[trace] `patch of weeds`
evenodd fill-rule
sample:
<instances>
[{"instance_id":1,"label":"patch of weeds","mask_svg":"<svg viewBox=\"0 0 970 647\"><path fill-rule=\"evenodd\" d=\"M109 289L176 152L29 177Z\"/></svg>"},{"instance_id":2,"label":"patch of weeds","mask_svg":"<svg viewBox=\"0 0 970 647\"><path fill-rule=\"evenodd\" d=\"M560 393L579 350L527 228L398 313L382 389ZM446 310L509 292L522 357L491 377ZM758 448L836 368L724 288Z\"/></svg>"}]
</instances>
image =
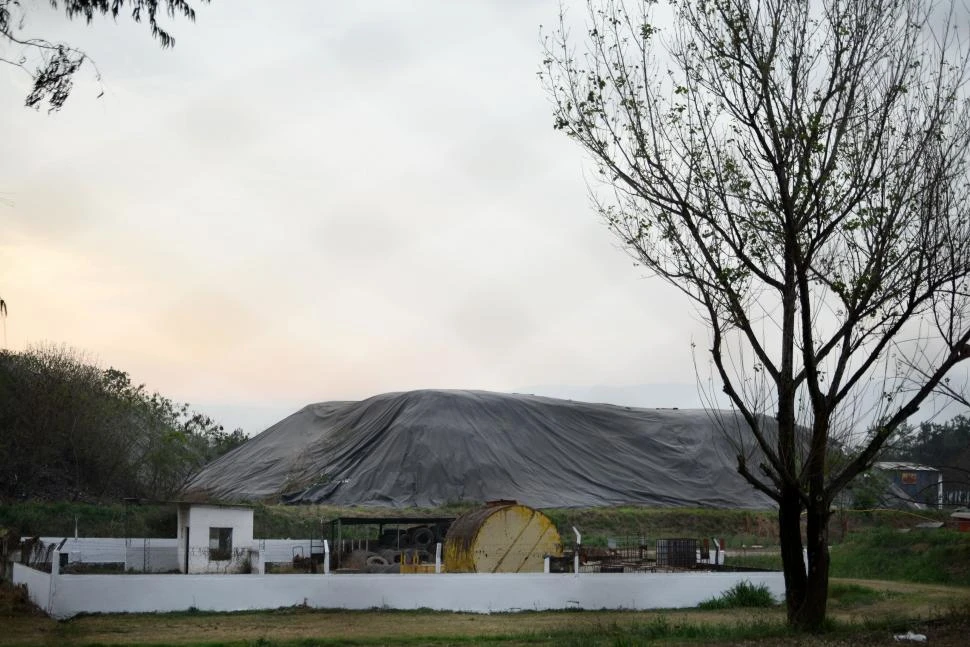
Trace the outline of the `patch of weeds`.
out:
<instances>
[{"instance_id":1,"label":"patch of weeds","mask_svg":"<svg viewBox=\"0 0 970 647\"><path fill-rule=\"evenodd\" d=\"M771 592L766 585L762 584L755 586L749 581L743 580L717 597L701 602L698 607L705 610L717 610L737 608L767 608L775 606L777 602Z\"/></svg>"},{"instance_id":2,"label":"patch of weeds","mask_svg":"<svg viewBox=\"0 0 970 647\"><path fill-rule=\"evenodd\" d=\"M648 622L622 626L603 627L597 630L584 630L574 631L567 641L562 644L578 647L588 645L610 645L614 647L630 647L653 643L661 644L671 641L689 641L702 643L743 640L753 640L790 635L791 631L783 624L764 621L757 621L727 625L683 622L675 622L662 615Z\"/></svg>"},{"instance_id":3,"label":"patch of weeds","mask_svg":"<svg viewBox=\"0 0 970 647\"><path fill-rule=\"evenodd\" d=\"M0 617L7 616L20 616L43 615L43 612L30 600L26 585L16 585L0 580Z\"/></svg>"},{"instance_id":4,"label":"patch of weeds","mask_svg":"<svg viewBox=\"0 0 970 647\"><path fill-rule=\"evenodd\" d=\"M853 608L870 605L901 595L897 592L889 591L880 591L856 584L834 583L829 585L829 601L834 606Z\"/></svg>"}]
</instances>

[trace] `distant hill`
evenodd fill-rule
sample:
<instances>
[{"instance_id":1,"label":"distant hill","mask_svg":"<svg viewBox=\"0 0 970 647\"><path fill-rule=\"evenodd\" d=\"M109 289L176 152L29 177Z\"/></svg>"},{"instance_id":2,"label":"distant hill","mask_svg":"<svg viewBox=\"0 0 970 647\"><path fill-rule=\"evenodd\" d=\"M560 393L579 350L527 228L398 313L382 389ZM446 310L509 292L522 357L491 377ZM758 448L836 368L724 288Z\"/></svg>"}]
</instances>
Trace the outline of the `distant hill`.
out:
<instances>
[{"instance_id":1,"label":"distant hill","mask_svg":"<svg viewBox=\"0 0 970 647\"><path fill-rule=\"evenodd\" d=\"M324 402L303 408L199 471L182 491L185 498L230 501L266 500L299 503L405 507L510 498L538 507L570 507L630 504L732 508L768 508L772 503L746 483L735 471L736 453L714 421L714 414L703 410L660 410L566 401L543 397L474 391L427 390L379 395L359 402ZM733 413L718 412L722 423L738 425Z\"/></svg>"}]
</instances>

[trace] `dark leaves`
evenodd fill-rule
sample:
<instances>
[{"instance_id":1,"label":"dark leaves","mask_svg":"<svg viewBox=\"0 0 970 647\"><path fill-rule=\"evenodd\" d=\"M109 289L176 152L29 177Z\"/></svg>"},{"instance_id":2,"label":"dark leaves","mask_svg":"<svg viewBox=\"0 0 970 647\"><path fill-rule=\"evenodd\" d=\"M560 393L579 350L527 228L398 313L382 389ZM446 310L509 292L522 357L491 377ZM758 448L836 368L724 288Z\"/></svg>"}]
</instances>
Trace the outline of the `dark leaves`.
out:
<instances>
[{"instance_id":1,"label":"dark leaves","mask_svg":"<svg viewBox=\"0 0 970 647\"><path fill-rule=\"evenodd\" d=\"M27 106L37 108L46 101L51 112L59 110L72 92L74 75L88 58L82 50L65 43L53 43L42 38L29 38L19 35L23 31L27 8L17 0L0 0L0 44L5 39L9 44L22 49L22 55L11 59L0 58L0 61L22 68L33 77L33 86L25 101ZM159 12L171 18L182 18L195 21L195 11L191 0L50 0L51 7L63 9L68 19L79 18L90 24L97 16L109 16L115 20L123 13L128 13L134 22L147 22L152 36L162 48L174 47L175 38L158 23ZM35 69L33 61L35 56L41 58ZM14 7L19 11L19 17L13 14ZM210 0L197 0L204 3ZM103 96L103 90L97 97Z\"/></svg>"},{"instance_id":2,"label":"dark leaves","mask_svg":"<svg viewBox=\"0 0 970 647\"><path fill-rule=\"evenodd\" d=\"M50 112L59 110L67 99L73 86L73 75L82 65L86 57L82 52L59 45L46 59L43 66L39 68L34 76L34 85L25 102L26 107L37 107L42 101L47 100Z\"/></svg>"}]
</instances>

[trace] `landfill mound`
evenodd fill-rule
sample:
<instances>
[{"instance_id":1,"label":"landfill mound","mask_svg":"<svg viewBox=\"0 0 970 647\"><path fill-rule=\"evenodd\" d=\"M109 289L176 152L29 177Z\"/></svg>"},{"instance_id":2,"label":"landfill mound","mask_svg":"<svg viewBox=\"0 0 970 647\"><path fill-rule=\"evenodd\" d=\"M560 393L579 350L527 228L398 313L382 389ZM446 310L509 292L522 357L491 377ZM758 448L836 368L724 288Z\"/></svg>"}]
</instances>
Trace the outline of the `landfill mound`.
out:
<instances>
[{"instance_id":1,"label":"landfill mound","mask_svg":"<svg viewBox=\"0 0 970 647\"><path fill-rule=\"evenodd\" d=\"M586 507L628 504L755 509L772 507L771 501L736 474L737 453L728 436L736 437L743 422L730 411L644 409L477 391L426 390L378 395L359 402L328 402L308 405L202 469L183 490L185 500L246 501L397 507L432 507L450 503L513 499L534 507Z\"/></svg>"}]
</instances>

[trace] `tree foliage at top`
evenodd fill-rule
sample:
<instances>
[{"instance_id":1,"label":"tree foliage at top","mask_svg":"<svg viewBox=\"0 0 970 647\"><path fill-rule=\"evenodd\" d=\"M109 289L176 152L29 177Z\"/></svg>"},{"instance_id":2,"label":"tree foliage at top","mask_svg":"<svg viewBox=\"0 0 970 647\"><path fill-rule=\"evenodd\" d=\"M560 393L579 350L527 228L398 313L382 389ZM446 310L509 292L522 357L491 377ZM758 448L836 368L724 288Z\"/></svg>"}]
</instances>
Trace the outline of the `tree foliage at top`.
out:
<instances>
[{"instance_id":1,"label":"tree foliage at top","mask_svg":"<svg viewBox=\"0 0 970 647\"><path fill-rule=\"evenodd\" d=\"M964 506L970 504L970 418L960 415L944 423L934 423L926 422L914 427L906 426L887 448L882 456L883 460L902 461L932 466L941 470L943 477L944 504Z\"/></svg>"},{"instance_id":2,"label":"tree foliage at top","mask_svg":"<svg viewBox=\"0 0 970 647\"><path fill-rule=\"evenodd\" d=\"M0 484L0 498L29 498L61 500L139 497L162 499L174 496L190 474L209 461L247 440L239 428L230 434L207 417L131 382L127 373L112 368L102 369L87 362L74 351L50 347L33 349L23 353L0 352L0 464L4 465Z\"/></svg>"},{"instance_id":3,"label":"tree foliage at top","mask_svg":"<svg viewBox=\"0 0 970 647\"><path fill-rule=\"evenodd\" d=\"M968 354L970 305L967 281L970 270L970 109L966 91L968 51L958 38L953 4L916 0L671 0L672 25L651 22L652 1L589 0L586 34L574 39L565 17L547 39L541 76L554 106L554 126L578 142L595 161L604 184L592 191L599 215L641 266L680 289L695 305L710 330L709 353L714 382L747 421L743 429L724 429L736 439L739 472L778 503L789 622L808 629L824 623L829 561L827 523L835 496L875 460L881 447ZM803 566L800 521L805 513L808 574ZM829 451L835 439L853 450L844 455ZM861 442L853 433L871 426L875 431ZM873 392L880 396L875 407L866 406Z\"/></svg>"},{"instance_id":4,"label":"tree foliage at top","mask_svg":"<svg viewBox=\"0 0 970 647\"><path fill-rule=\"evenodd\" d=\"M952 465L964 454L970 455L970 418L960 415L945 423L937 423L925 422L915 427L905 427L887 448L883 455L882 459L904 461L936 467L944 467Z\"/></svg>"},{"instance_id":5,"label":"tree foliage at top","mask_svg":"<svg viewBox=\"0 0 970 647\"><path fill-rule=\"evenodd\" d=\"M5 42L8 47L0 49L0 61L23 69L33 79L33 86L25 101L27 107L38 107L46 101L50 111L60 110L73 88L74 76L88 59L84 51L66 43L56 43L49 40L25 35L27 20L26 0L0 0L0 44ZM162 48L174 47L175 39L158 21L162 14L172 18L182 17L190 21L195 21L195 10L190 0L48 0L54 9L62 9L68 19L80 18L90 25L97 16L109 16L115 20L125 13L136 23L147 22L152 37L156 39ZM202 4L209 0L197 0Z\"/></svg>"}]
</instances>

